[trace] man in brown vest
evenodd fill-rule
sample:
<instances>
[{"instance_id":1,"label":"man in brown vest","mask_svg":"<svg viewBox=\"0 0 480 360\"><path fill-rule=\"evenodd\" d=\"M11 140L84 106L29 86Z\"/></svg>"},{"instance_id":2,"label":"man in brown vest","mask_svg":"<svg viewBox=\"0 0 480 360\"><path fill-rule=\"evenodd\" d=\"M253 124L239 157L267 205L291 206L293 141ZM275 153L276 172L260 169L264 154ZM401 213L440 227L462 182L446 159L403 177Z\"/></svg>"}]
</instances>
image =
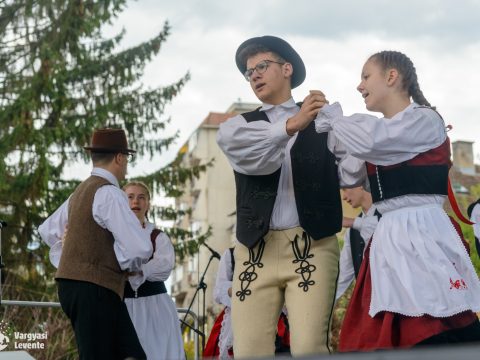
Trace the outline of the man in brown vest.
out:
<instances>
[{"instance_id":1,"label":"man in brown vest","mask_svg":"<svg viewBox=\"0 0 480 360\"><path fill-rule=\"evenodd\" d=\"M75 333L80 359L142 359L146 358L123 301L123 293L127 272L139 271L142 263L147 261L153 252L150 237L129 207L126 195L119 187L119 182L125 178L129 156L135 152L128 148L125 132L120 129L101 129L94 132L91 145L84 148L90 151L93 164L93 169L90 177L80 184L66 202L38 228L43 239L51 248L50 258L53 264L59 268L56 274L59 298L62 308L71 321Z\"/></svg>"}]
</instances>

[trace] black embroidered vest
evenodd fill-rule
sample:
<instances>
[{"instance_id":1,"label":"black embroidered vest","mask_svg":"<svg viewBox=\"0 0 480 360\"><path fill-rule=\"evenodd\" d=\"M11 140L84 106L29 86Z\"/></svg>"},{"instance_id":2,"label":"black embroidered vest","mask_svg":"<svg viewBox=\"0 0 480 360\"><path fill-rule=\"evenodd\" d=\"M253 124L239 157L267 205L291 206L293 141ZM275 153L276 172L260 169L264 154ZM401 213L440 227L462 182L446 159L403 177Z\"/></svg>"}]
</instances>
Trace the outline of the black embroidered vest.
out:
<instances>
[{"instance_id":1,"label":"black embroidered vest","mask_svg":"<svg viewBox=\"0 0 480 360\"><path fill-rule=\"evenodd\" d=\"M300 224L307 233L314 239L320 239L324 237L333 235L341 229L342 211L340 198L337 168L335 157L329 150L327 146L328 133L317 134L313 120L307 128L299 132L290 152L294 191L295 198ZM252 248L266 235L269 230L271 217L278 189L281 167L273 173L268 175L246 175L234 171L236 186L237 224L236 231L237 239L247 247ZM247 122L258 121L270 121L264 111L256 110L242 114Z\"/></svg>"},{"instance_id":2,"label":"black embroidered vest","mask_svg":"<svg viewBox=\"0 0 480 360\"><path fill-rule=\"evenodd\" d=\"M367 162L366 165L371 189L372 199L374 203L399 196L411 194L431 194L448 195L448 173L451 165L450 154L450 142L448 136L444 143L436 148L427 151L418 155L412 159L395 165L387 166L378 166Z\"/></svg>"}]
</instances>

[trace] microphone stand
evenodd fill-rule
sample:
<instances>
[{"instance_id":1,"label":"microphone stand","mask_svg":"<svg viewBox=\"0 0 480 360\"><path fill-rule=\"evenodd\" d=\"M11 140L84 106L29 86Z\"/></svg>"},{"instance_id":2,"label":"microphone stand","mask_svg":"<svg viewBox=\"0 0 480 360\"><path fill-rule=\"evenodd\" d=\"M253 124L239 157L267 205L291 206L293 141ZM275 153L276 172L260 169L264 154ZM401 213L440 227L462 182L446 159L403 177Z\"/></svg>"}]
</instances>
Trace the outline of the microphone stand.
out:
<instances>
[{"instance_id":1,"label":"microphone stand","mask_svg":"<svg viewBox=\"0 0 480 360\"><path fill-rule=\"evenodd\" d=\"M202 337L202 351L205 347L205 328L206 316L205 318L206 310L206 303L205 294L207 285L204 281L205 276L211 262L216 256L211 252L207 265L204 270L192 299L189 305L187 312L186 312L183 320L181 320L183 325L188 325L192 330L192 327L187 324L185 320L187 316L190 311L192 306L199 291L202 290L203 295L202 300L203 298L203 312L202 316L203 318L202 327L202 331L197 330L196 332ZM182 330L185 328L184 326Z\"/></svg>"}]
</instances>

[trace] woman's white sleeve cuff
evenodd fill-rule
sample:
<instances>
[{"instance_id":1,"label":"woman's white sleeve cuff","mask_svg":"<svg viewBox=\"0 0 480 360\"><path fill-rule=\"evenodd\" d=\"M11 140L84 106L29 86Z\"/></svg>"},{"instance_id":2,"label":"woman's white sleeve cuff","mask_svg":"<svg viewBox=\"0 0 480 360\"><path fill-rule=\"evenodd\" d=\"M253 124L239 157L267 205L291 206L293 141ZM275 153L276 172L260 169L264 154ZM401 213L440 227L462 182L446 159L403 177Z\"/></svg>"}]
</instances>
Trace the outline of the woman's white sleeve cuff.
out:
<instances>
[{"instance_id":1,"label":"woman's white sleeve cuff","mask_svg":"<svg viewBox=\"0 0 480 360\"><path fill-rule=\"evenodd\" d=\"M315 124L315 128L318 133L328 132L328 131L332 130L332 123L338 118L343 116L343 112L341 106L338 102L333 103L332 105L328 104L324 105L318 113L316 119L314 120Z\"/></svg>"}]
</instances>

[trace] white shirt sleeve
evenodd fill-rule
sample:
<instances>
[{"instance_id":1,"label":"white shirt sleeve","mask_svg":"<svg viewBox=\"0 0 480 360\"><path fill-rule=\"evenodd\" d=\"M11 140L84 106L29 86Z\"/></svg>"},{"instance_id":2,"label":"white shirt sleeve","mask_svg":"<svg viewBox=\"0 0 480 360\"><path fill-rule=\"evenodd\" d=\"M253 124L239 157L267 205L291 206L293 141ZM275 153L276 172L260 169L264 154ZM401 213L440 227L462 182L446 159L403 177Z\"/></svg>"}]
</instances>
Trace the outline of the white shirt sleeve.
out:
<instances>
[{"instance_id":1,"label":"white shirt sleeve","mask_svg":"<svg viewBox=\"0 0 480 360\"><path fill-rule=\"evenodd\" d=\"M115 239L114 244L114 249L116 257L122 270L136 271L141 270L141 266L149 259L153 251L150 239L150 232L142 227L139 220L131 210L128 204L128 200L126 194L121 190L114 186L107 185L99 188L95 194L92 208L93 218L100 226L110 231Z\"/></svg>"},{"instance_id":2,"label":"white shirt sleeve","mask_svg":"<svg viewBox=\"0 0 480 360\"><path fill-rule=\"evenodd\" d=\"M329 132L327 145L329 150L333 153L336 158L337 163L339 183L341 188L350 188L365 185L367 177L365 162L349 154L346 148L338 139L333 132Z\"/></svg>"},{"instance_id":3,"label":"white shirt sleeve","mask_svg":"<svg viewBox=\"0 0 480 360\"><path fill-rule=\"evenodd\" d=\"M69 199L67 199L60 207L39 226L38 230L41 238L50 247L49 256L50 262L58 269L62 248L62 238L65 232L66 227L68 223L68 209Z\"/></svg>"},{"instance_id":4,"label":"white shirt sleeve","mask_svg":"<svg viewBox=\"0 0 480 360\"><path fill-rule=\"evenodd\" d=\"M217 135L217 143L227 157L233 169L239 173L251 175L265 175L273 173L280 168L285 156L285 148L288 142L291 138L286 131L286 121L279 121L273 124L266 121L253 121L248 123L240 114L228 120L220 125Z\"/></svg>"},{"instance_id":5,"label":"white shirt sleeve","mask_svg":"<svg viewBox=\"0 0 480 360\"><path fill-rule=\"evenodd\" d=\"M355 276L353 262L351 254L350 235L350 229L346 229L344 237L344 244L340 256L340 269L335 300L338 300L348 288L353 280Z\"/></svg>"},{"instance_id":6,"label":"white shirt sleeve","mask_svg":"<svg viewBox=\"0 0 480 360\"><path fill-rule=\"evenodd\" d=\"M353 228L359 231L361 236L365 242L365 247L368 244L378 224L378 218L375 214L375 206L372 205L366 214L362 217L356 217L353 224L352 228Z\"/></svg>"},{"instance_id":7,"label":"white shirt sleeve","mask_svg":"<svg viewBox=\"0 0 480 360\"><path fill-rule=\"evenodd\" d=\"M222 304L226 306L231 307L231 299L228 293L228 289L232 287L232 281L233 277L232 266L231 254L228 248L221 257L217 274L217 277L214 289L214 299L218 304Z\"/></svg>"},{"instance_id":8,"label":"white shirt sleeve","mask_svg":"<svg viewBox=\"0 0 480 360\"><path fill-rule=\"evenodd\" d=\"M60 207L39 226L38 230L41 237L44 242L50 247L61 241L67 225L68 221L68 209L69 199L67 199Z\"/></svg>"},{"instance_id":9,"label":"white shirt sleeve","mask_svg":"<svg viewBox=\"0 0 480 360\"><path fill-rule=\"evenodd\" d=\"M174 248L169 237L165 233L161 232L157 237L155 241L156 248L152 259L145 264L142 265L142 275L136 275L128 278L133 289L135 290L147 280L150 281L166 281L170 275L175 265L175 257Z\"/></svg>"},{"instance_id":10,"label":"white shirt sleeve","mask_svg":"<svg viewBox=\"0 0 480 360\"><path fill-rule=\"evenodd\" d=\"M339 103L323 106L315 120L315 124L317 132L333 131L335 135L345 146L350 154L363 160L382 166L391 165L409 160L421 153L425 152L442 144L446 138L446 134L444 122L436 112L428 108L416 107L412 105L391 119L379 118L366 114L356 114L349 116L343 116L343 112Z\"/></svg>"}]
</instances>

